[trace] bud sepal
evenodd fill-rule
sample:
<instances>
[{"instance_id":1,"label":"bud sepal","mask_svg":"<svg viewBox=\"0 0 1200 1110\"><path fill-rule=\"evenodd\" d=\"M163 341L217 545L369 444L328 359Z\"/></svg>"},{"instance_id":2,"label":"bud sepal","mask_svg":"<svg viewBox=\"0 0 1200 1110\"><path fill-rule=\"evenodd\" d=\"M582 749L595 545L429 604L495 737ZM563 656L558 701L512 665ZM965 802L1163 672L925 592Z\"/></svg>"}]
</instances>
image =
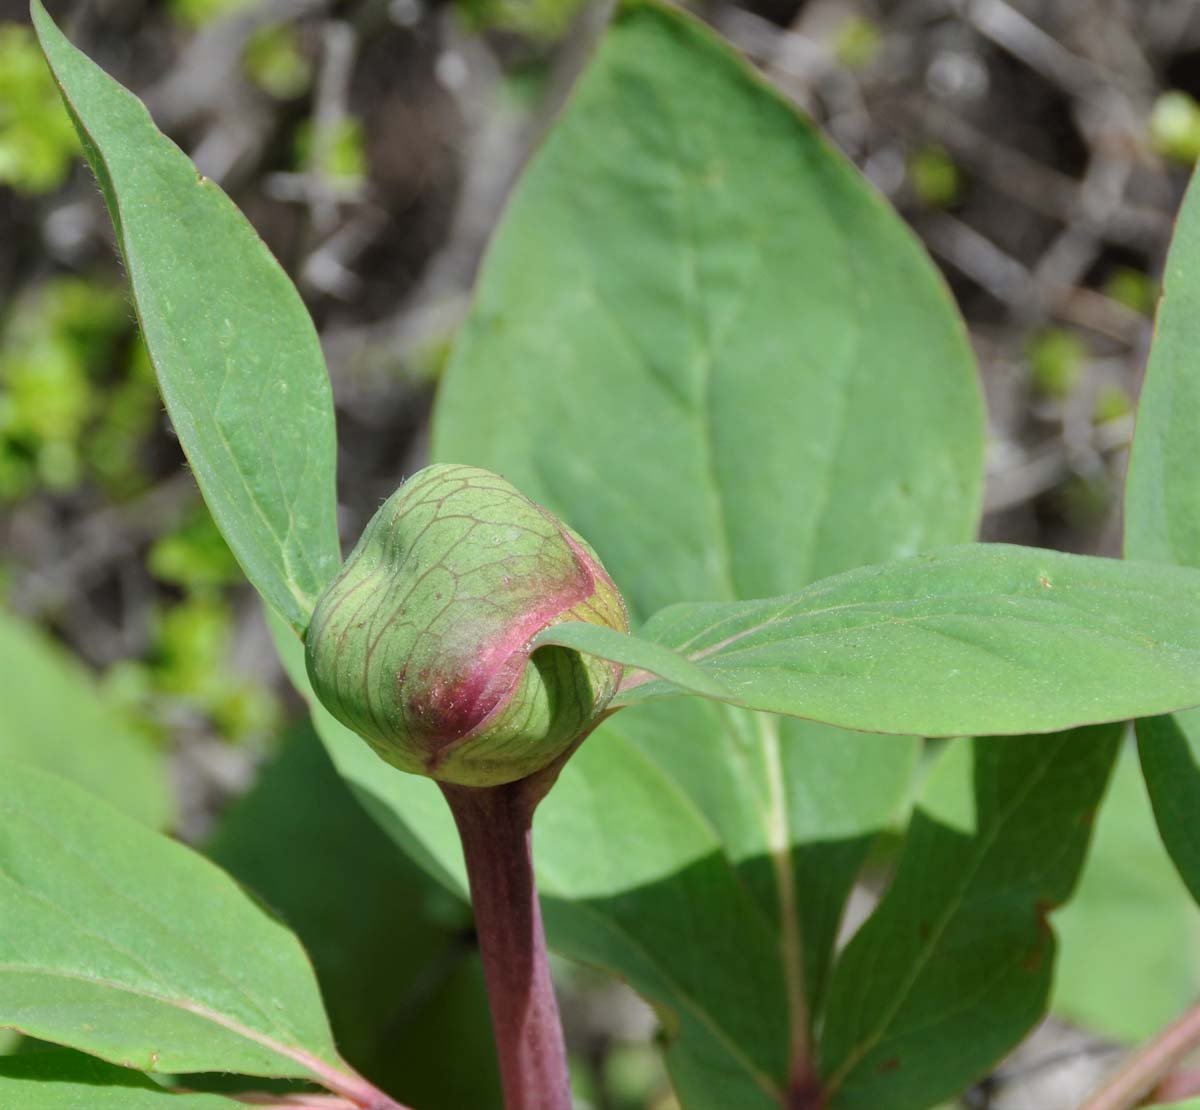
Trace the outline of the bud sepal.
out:
<instances>
[{"instance_id":1,"label":"bud sepal","mask_svg":"<svg viewBox=\"0 0 1200 1110\"><path fill-rule=\"evenodd\" d=\"M620 593L586 541L499 476L470 466L434 465L415 474L376 513L338 575L319 600L306 636L306 663L315 694L337 719L364 738L382 758L400 769L463 786L493 786L523 778L549 766L595 726L622 678L620 665L553 645L531 652L531 641L546 627L564 621L583 621L628 632L628 617Z\"/></svg>"}]
</instances>

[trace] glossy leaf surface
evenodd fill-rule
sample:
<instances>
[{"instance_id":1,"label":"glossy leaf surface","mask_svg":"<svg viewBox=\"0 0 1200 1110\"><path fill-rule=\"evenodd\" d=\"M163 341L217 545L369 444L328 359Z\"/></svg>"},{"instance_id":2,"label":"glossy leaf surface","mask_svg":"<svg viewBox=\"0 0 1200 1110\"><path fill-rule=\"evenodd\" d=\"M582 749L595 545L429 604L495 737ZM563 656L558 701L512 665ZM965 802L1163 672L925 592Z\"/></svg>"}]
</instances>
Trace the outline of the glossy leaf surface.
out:
<instances>
[{"instance_id":1,"label":"glossy leaf surface","mask_svg":"<svg viewBox=\"0 0 1200 1110\"><path fill-rule=\"evenodd\" d=\"M104 699L93 679L79 663L27 624L0 611L0 756L28 763L66 777L149 826L161 828L169 824L173 810L162 756L145 736L138 734Z\"/></svg>"},{"instance_id":2,"label":"glossy leaf surface","mask_svg":"<svg viewBox=\"0 0 1200 1110\"><path fill-rule=\"evenodd\" d=\"M1068 897L1082 864L1092 817L1102 795L1122 728L1110 725L1040 737L1005 737L953 742L944 750L925 782L894 879L877 910L853 938L839 961L831 984L822 1045L822 1069L832 1110L923 1110L959 1092L999 1059L1043 1014L1052 980L1055 944L1047 915Z\"/></svg>"},{"instance_id":3,"label":"glossy leaf surface","mask_svg":"<svg viewBox=\"0 0 1200 1110\"><path fill-rule=\"evenodd\" d=\"M314 1079L350 1090L356 1080L336 1054L311 965L293 935L222 871L187 848L151 832L66 781L19 763L5 760L0 775L0 1019L0 1024L144 1071L182 1072L217 1071Z\"/></svg>"},{"instance_id":4,"label":"glossy leaf surface","mask_svg":"<svg viewBox=\"0 0 1200 1110\"><path fill-rule=\"evenodd\" d=\"M215 184L201 177L185 154L156 129L143 104L69 43L36 0L31 8L37 33L106 201L131 285L138 318L174 427L216 522L253 585L298 631L306 627L314 602L340 563L335 514L335 436L330 388L316 332L295 288L241 213Z\"/></svg>"}]
</instances>

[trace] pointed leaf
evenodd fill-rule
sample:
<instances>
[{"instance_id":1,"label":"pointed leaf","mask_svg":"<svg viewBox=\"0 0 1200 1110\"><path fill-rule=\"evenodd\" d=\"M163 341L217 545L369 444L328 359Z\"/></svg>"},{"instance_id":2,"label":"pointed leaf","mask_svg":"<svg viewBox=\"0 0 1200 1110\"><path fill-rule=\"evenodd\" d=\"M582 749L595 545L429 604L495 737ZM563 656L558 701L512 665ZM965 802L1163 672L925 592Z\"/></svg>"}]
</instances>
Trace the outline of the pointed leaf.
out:
<instances>
[{"instance_id":1,"label":"pointed leaf","mask_svg":"<svg viewBox=\"0 0 1200 1110\"><path fill-rule=\"evenodd\" d=\"M839 575L792 596L755 602L677 604L654 616L640 635L682 653L732 691L737 704L863 730L945 736L1045 731L1160 712L1200 702L1200 574L1188 570L1000 545L971 545ZM612 704L629 704L685 692L661 680L626 689Z\"/></svg>"},{"instance_id":2,"label":"pointed leaf","mask_svg":"<svg viewBox=\"0 0 1200 1110\"><path fill-rule=\"evenodd\" d=\"M961 1091L1013 1046L1042 1016L1052 980L1055 942L1046 918L1069 895L1083 862L1092 817L1104 789L1122 729L1111 724L1043 737L993 738L949 744L926 781L894 879L879 907L842 953L833 976L824 1026L821 1067L831 1110L923 1110Z\"/></svg>"},{"instance_id":3,"label":"pointed leaf","mask_svg":"<svg viewBox=\"0 0 1200 1110\"><path fill-rule=\"evenodd\" d=\"M433 453L440 460L474 463L499 470L523 492L559 512L592 543L637 613L643 616L675 601L762 597L788 592L830 573L969 538L979 505L983 414L971 352L947 291L911 232L814 127L709 30L666 4L625 2L555 127L525 174L489 249L473 307L446 373L435 415Z\"/></svg>"},{"instance_id":4,"label":"pointed leaf","mask_svg":"<svg viewBox=\"0 0 1200 1110\"><path fill-rule=\"evenodd\" d=\"M92 679L76 661L25 623L0 611L0 703L0 756L21 760L68 778L148 825L159 829L171 823L172 807L162 753L155 750L150 740L134 731L98 692Z\"/></svg>"},{"instance_id":5,"label":"pointed leaf","mask_svg":"<svg viewBox=\"0 0 1200 1110\"><path fill-rule=\"evenodd\" d=\"M212 514L253 585L297 630L304 630L316 599L340 563L335 514L335 437L331 393L316 332L295 288L244 217L215 184L201 177L185 154L156 129L144 106L68 42L37 0L31 0L34 26L106 200L132 287L139 322L174 426Z\"/></svg>"},{"instance_id":6,"label":"pointed leaf","mask_svg":"<svg viewBox=\"0 0 1200 1110\"><path fill-rule=\"evenodd\" d=\"M19 763L0 761L0 1000L0 1023L140 1070L171 1072L222 1071L313 1079L341 1093L362 1095L365 1083L343 1064L335 1051L312 969L294 936L220 870L187 848L151 832L66 781Z\"/></svg>"},{"instance_id":7,"label":"pointed leaf","mask_svg":"<svg viewBox=\"0 0 1200 1110\"><path fill-rule=\"evenodd\" d=\"M528 168L488 252L473 309L450 363L435 415L434 455L489 466L565 518L594 544L636 612L643 616L677 600L757 598L801 589L815 577L971 538L977 518L982 470L982 406L966 335L938 274L907 227L804 117L704 26L665 4L624 3L550 135ZM546 804L554 807L577 769L658 786L660 815L688 828L687 802L707 826L708 856L722 861L722 897L758 910L728 915L725 935L705 924L688 938L703 957L683 978L705 1019L680 1022L668 1057L674 1081L690 1107L756 1106L775 1097L760 1082L763 1061L775 1061L769 1081L782 1090L811 1033L844 903L872 837L903 804L917 749L915 741L861 736L689 699L623 711L587 741ZM672 895L691 930L688 850L639 887L621 880L645 850L631 844L627 861L606 845L624 844L625 812L596 802L579 842L630 910L603 961L645 990L639 946L645 942L664 966L679 966L682 946L660 922L660 901ZM758 949L766 933L783 968L760 992L754 1028L732 1029L727 1011L746 989L726 986L731 953ZM689 992L676 989L668 1013L688 1013ZM787 1030L760 1031L783 1010Z\"/></svg>"}]
</instances>

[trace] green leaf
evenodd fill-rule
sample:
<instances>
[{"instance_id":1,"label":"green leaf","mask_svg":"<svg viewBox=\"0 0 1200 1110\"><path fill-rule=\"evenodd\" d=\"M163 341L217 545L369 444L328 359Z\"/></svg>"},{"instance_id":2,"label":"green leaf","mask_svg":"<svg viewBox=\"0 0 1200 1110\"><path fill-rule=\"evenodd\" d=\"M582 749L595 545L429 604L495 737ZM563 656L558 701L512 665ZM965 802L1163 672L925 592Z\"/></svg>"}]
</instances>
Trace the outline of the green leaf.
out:
<instances>
[{"instance_id":1,"label":"green leaf","mask_svg":"<svg viewBox=\"0 0 1200 1110\"><path fill-rule=\"evenodd\" d=\"M910 231L813 126L704 26L665 4L623 4L549 137L526 171L488 253L470 316L453 356L435 414L434 456L488 466L566 519L595 546L637 615L691 598L727 601L796 591L824 575L972 538L978 513L982 467L982 408L969 345L943 283ZM574 845L610 891L595 925L547 911L552 943L576 953L582 943L660 1004L673 1038L667 1062L688 1107L752 1107L777 1101L816 1021L843 906L873 835L890 822L907 797L916 741L864 736L688 699L628 709L600 728L568 765L540 820L579 828L560 848L535 829L539 863L552 851L569 865ZM650 794L664 829L660 854L626 839L624 825L636 816L600 801L574 814L568 784L586 771L595 781ZM728 1015L747 990L729 979L729 953L757 951L774 948L775 976L750 1003L756 1023L737 1028ZM666 926L662 904L672 904L698 956L684 968L680 930ZM697 858L722 879L712 891L696 890ZM677 984L669 996L648 977L662 968ZM391 818L425 834L424 814Z\"/></svg>"},{"instance_id":2,"label":"green leaf","mask_svg":"<svg viewBox=\"0 0 1200 1110\"><path fill-rule=\"evenodd\" d=\"M64 776L149 826L159 829L171 824L173 809L162 754L156 751L147 737L138 734L101 695L89 674L66 652L58 648L28 624L0 611L0 674L4 674L3 710L0 714L0 756L32 764Z\"/></svg>"},{"instance_id":3,"label":"green leaf","mask_svg":"<svg viewBox=\"0 0 1200 1110\"><path fill-rule=\"evenodd\" d=\"M1200 423L1200 373L1196 368L1195 352L1200 344L1200 316L1195 309L1200 298L1200 175L1194 177L1181 206L1163 276L1163 293L1155 323L1155 332L1138 407L1136 432L1130 458L1125 499L1125 555L1130 558L1188 566L1200 566L1200 462L1194 449L1197 428Z\"/></svg>"},{"instance_id":4,"label":"green leaf","mask_svg":"<svg viewBox=\"0 0 1200 1110\"><path fill-rule=\"evenodd\" d=\"M1195 451L1196 428L1200 425L1200 376L1195 357L1200 330L1200 175L1194 175L1180 210L1165 269L1153 342L1140 399L1125 496L1125 552L1127 557L1155 560L1187 567L1200 567L1200 460ZM1200 835L1196 820L1200 798L1200 713L1137 722L1139 753L1163 843L1193 896L1200 901Z\"/></svg>"},{"instance_id":5,"label":"green leaf","mask_svg":"<svg viewBox=\"0 0 1200 1110\"><path fill-rule=\"evenodd\" d=\"M1047 915L1068 897L1082 865L1093 815L1102 795L1122 729L1110 725L1040 737L992 738L948 744L926 781L894 879L877 910L853 938L835 968L825 1018L820 1066L831 1110L921 1110L955 1094L1001 1057L1042 1016L1052 981L1055 943Z\"/></svg>"},{"instance_id":6,"label":"green leaf","mask_svg":"<svg viewBox=\"0 0 1200 1110\"><path fill-rule=\"evenodd\" d=\"M361 808L334 769L310 725L288 733L277 756L263 770L255 786L226 813L206 854L270 906L295 932L312 959L340 1051L354 1067L410 1105L432 1110L498 1106L501 1099L481 970L470 937L470 910L405 857Z\"/></svg>"},{"instance_id":7,"label":"green leaf","mask_svg":"<svg viewBox=\"0 0 1200 1110\"><path fill-rule=\"evenodd\" d=\"M684 656L657 643L602 626L573 621L565 621L548 627L536 636L532 643L533 649L549 645L556 645L597 656L664 679L682 691L725 701L736 700L730 690Z\"/></svg>"},{"instance_id":8,"label":"green leaf","mask_svg":"<svg viewBox=\"0 0 1200 1110\"><path fill-rule=\"evenodd\" d=\"M979 506L982 411L970 350L946 290L913 236L883 201L792 107L703 26L664 5L625 3L552 132L526 172L491 245L470 315L446 373L435 414L433 452L437 459L486 465L553 510L564 508L641 615L680 600L763 597L788 592L826 574L968 538Z\"/></svg>"},{"instance_id":9,"label":"green leaf","mask_svg":"<svg viewBox=\"0 0 1200 1110\"><path fill-rule=\"evenodd\" d=\"M1108 1039L1133 1043L1149 1039L1188 1007L1200 987L1200 917L1159 838L1133 747L1124 745L1100 812L1087 862L1077 890L1055 921L1061 949L1055 978L1052 1012Z\"/></svg>"},{"instance_id":10,"label":"green leaf","mask_svg":"<svg viewBox=\"0 0 1200 1110\"><path fill-rule=\"evenodd\" d=\"M1193 899L1200 903L1200 801L1200 711L1192 711L1136 721L1136 729L1140 759L1162 841Z\"/></svg>"},{"instance_id":11,"label":"green leaf","mask_svg":"<svg viewBox=\"0 0 1200 1110\"><path fill-rule=\"evenodd\" d=\"M583 746L564 769L557 785L538 810L534 832L535 859L549 943L565 955L618 972L670 1017L670 1029L683 1035L668 1052L668 1064L683 1068L693 1054L702 1066L720 1074L720 1085L708 1091L739 1092L733 1104L751 1110L778 1105L786 1072L786 1009L778 985L783 975L776 937L725 854L712 825L689 797L641 750L657 733L654 710L624 715ZM316 726L340 773L388 834L450 888L466 893L466 881L459 841L448 809L433 780L394 771L312 699L300 647L277 619L274 636L291 680L312 705Z\"/></svg>"},{"instance_id":12,"label":"green leaf","mask_svg":"<svg viewBox=\"0 0 1200 1110\"><path fill-rule=\"evenodd\" d=\"M169 1092L139 1073L88 1056L63 1050L53 1050L0 1058L0 1105L21 1110L232 1110L245 1104L211 1094Z\"/></svg>"},{"instance_id":13,"label":"green leaf","mask_svg":"<svg viewBox=\"0 0 1200 1110\"><path fill-rule=\"evenodd\" d=\"M752 602L677 604L654 616L640 635L678 651L734 693L728 699L748 708L795 715L853 729L941 736L1044 731L1156 713L1196 704L1200 696L1200 575L1188 570L1001 545L969 545L842 574L789 597ZM660 680L630 687L611 704L630 704L689 692Z\"/></svg>"},{"instance_id":14,"label":"green leaf","mask_svg":"<svg viewBox=\"0 0 1200 1110\"><path fill-rule=\"evenodd\" d=\"M337 1056L310 963L293 935L218 868L183 846L151 832L66 781L19 763L0 763L0 921L0 1024L140 1070L170 1072L220 1071L313 1079L340 1093L361 1095L367 1087Z\"/></svg>"},{"instance_id":15,"label":"green leaf","mask_svg":"<svg viewBox=\"0 0 1200 1110\"><path fill-rule=\"evenodd\" d=\"M32 0L32 15L38 36L108 205L131 284L138 317L168 411L212 514L253 585L299 632L304 630L316 599L340 563L335 516L335 435L331 394L317 335L296 290L244 217L216 185L200 177L187 156L157 130L142 104L66 41L38 0Z\"/></svg>"}]
</instances>

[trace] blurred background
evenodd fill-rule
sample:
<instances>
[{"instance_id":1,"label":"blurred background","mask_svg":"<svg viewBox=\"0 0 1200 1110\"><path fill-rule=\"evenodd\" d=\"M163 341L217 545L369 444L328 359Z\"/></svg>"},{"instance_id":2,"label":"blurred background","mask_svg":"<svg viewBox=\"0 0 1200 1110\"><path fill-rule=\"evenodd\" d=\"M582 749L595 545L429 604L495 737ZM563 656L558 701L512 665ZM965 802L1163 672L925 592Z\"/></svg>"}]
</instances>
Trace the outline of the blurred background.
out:
<instances>
[{"instance_id":1,"label":"blurred background","mask_svg":"<svg viewBox=\"0 0 1200 1110\"><path fill-rule=\"evenodd\" d=\"M133 321L107 218L32 36L23 0L0 0L0 715L30 693L86 703L98 723L168 772L171 788L146 819L204 847L280 909L312 948L350 1059L422 1107L486 1106L495 1089L467 912L393 852L332 774L284 683L256 604L203 506L164 415ZM1183 0L756 0L694 5L830 134L913 226L952 285L981 362L991 421L984 538L1118 555L1119 498L1135 403L1172 219L1200 145L1200 4ZM342 536L350 540L401 478L423 462L425 418L482 252L514 177L562 101L604 16L582 0L79 0L47 4L74 42L145 100L157 122L236 200L296 281L322 333L338 405ZM1200 980L1197 916L1157 844L1135 768L1126 760L1118 774L1080 897L1059 919L1066 941L1053 1020L968 1097L969 1107L1067 1107L1124 1044L1146 1037L1195 996ZM619 987L565 964L561 969L580 1097L601 1110L673 1105L654 1049L655 1017ZM361 872L392 892L349 923L328 890L313 894L300 863L352 844ZM438 1088L437 1018L476 1030L479 1052L462 1064L464 1087ZM116 799L137 775L114 760L93 772ZM395 957L397 930L410 932L405 959ZM306 803L321 810L320 830L304 817ZM1122 966L1094 972L1117 951Z\"/></svg>"}]
</instances>

